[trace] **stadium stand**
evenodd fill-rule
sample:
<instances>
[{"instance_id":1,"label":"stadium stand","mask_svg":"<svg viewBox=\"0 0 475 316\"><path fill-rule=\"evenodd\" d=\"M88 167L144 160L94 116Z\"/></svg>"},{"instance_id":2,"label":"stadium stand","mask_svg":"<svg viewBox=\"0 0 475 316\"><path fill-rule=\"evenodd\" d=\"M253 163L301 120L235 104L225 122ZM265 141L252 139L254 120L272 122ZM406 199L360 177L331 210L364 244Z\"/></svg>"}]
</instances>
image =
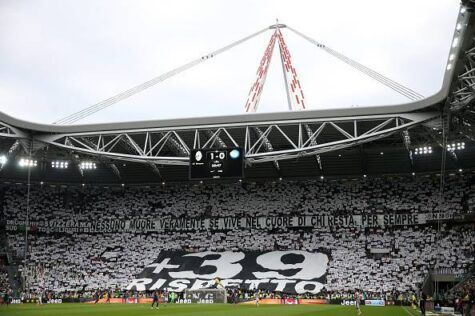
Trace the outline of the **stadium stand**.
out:
<instances>
[{"instance_id":1,"label":"stadium stand","mask_svg":"<svg viewBox=\"0 0 475 316\"><path fill-rule=\"evenodd\" d=\"M438 268L464 272L474 261L475 232L472 225L442 222L440 234L434 224L412 226L374 227L367 228L357 227L279 228L258 230L236 229L229 231L197 231L136 233L130 232L78 233L44 232L31 228L26 265L21 267L27 288L34 292L51 291L55 293L76 292L92 292L102 289L123 289L143 268L154 260L159 250L211 251L240 250L290 250L325 251L331 258L324 290L321 295L342 296L357 288L378 296L394 293L407 293L418 289L430 269L438 262ZM49 220L81 220L146 218L231 216L348 214L421 213L437 210L454 218L474 211L469 202L474 200L472 177L460 175L448 178L443 201L439 199L437 176L395 177L325 181L281 181L277 182L197 185L169 185L158 187L130 187L120 188L41 186L31 187L30 222ZM22 221L25 217L25 185L2 187L4 218L8 221ZM8 231L8 243L20 259L24 252L24 232ZM371 249L386 249L387 253L379 254L372 253Z\"/></svg>"},{"instance_id":2,"label":"stadium stand","mask_svg":"<svg viewBox=\"0 0 475 316\"><path fill-rule=\"evenodd\" d=\"M2 293L10 288L8 277L8 273L5 271L0 271L0 293Z\"/></svg>"}]
</instances>

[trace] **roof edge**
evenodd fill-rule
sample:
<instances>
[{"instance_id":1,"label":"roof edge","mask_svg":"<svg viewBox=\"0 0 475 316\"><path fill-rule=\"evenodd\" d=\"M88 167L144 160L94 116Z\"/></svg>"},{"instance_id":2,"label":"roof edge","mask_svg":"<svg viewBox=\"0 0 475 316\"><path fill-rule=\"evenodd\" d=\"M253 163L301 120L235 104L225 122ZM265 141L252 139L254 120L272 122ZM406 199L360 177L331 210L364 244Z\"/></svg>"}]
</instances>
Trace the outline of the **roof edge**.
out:
<instances>
[{"instance_id":1,"label":"roof edge","mask_svg":"<svg viewBox=\"0 0 475 316\"><path fill-rule=\"evenodd\" d=\"M455 71L459 69L460 59L459 54L467 43L466 39L471 37L466 33L474 33L474 27L467 27L472 16L470 8L461 3L461 5L456 24L452 43L458 38L459 45L451 45L442 85L438 92L424 99L406 103L394 105L368 106L362 107L337 109L307 110L295 112L283 112L240 114L236 115L200 117L173 119L92 124L68 125L45 124L27 121L9 115L0 111L0 121L12 126L34 133L68 133L138 129L151 128L195 126L238 123L242 124L278 120L298 120L339 117L345 117L404 113L424 110L441 104L447 98ZM459 25L466 26L459 29Z\"/></svg>"}]
</instances>

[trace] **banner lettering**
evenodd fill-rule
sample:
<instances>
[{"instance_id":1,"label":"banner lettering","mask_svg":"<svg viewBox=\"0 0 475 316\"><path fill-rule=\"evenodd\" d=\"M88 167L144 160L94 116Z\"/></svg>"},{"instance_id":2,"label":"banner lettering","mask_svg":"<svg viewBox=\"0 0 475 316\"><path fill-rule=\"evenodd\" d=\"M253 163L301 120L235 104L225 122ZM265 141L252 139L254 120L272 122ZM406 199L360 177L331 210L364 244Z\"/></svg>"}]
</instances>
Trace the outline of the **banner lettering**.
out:
<instances>
[{"instance_id":1,"label":"banner lettering","mask_svg":"<svg viewBox=\"0 0 475 316\"><path fill-rule=\"evenodd\" d=\"M29 230L48 233L62 232L66 233L123 232L149 232L213 230L218 231L240 229L262 229L291 228L348 227L378 227L423 225L436 219L432 214L426 213L418 214L390 214L368 215L352 215L332 216L326 215L304 216L292 216L228 217L194 218L171 218L145 219L138 218L130 220L115 219L83 220L62 220L58 219L41 221L29 221ZM7 231L24 231L26 222L18 220L7 220L5 227ZM446 215L443 219L449 219Z\"/></svg>"},{"instance_id":2,"label":"banner lettering","mask_svg":"<svg viewBox=\"0 0 475 316\"><path fill-rule=\"evenodd\" d=\"M189 253L182 251L162 251L154 262L148 266L128 285L127 289L140 291L151 290L166 290L174 292L181 292L187 289L192 290L219 288L239 288L249 290L254 290L258 289L297 294L310 293L315 294L320 292L325 282L329 260L327 254L295 250L297 251L277 251L265 252L249 251L233 252L229 251L221 252L207 252Z\"/></svg>"}]
</instances>

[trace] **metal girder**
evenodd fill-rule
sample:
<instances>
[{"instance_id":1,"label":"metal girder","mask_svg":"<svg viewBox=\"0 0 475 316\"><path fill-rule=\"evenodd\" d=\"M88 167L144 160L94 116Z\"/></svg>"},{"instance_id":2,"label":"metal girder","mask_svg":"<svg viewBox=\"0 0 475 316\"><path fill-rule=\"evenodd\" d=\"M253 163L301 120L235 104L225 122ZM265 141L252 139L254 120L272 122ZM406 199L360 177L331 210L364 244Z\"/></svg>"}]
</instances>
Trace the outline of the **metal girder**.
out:
<instances>
[{"instance_id":1,"label":"metal girder","mask_svg":"<svg viewBox=\"0 0 475 316\"><path fill-rule=\"evenodd\" d=\"M223 144L228 147L243 147L247 164L284 160L303 156L314 155L357 145L379 139L429 121L441 118L439 113L405 113L396 114L320 119L266 121L254 123L235 123L200 126L187 126L122 130L40 135L35 137L37 141L87 154L121 160L168 165L188 165L190 148L222 148Z\"/></svg>"},{"instance_id":2,"label":"metal girder","mask_svg":"<svg viewBox=\"0 0 475 316\"><path fill-rule=\"evenodd\" d=\"M99 156L99 161L103 164L107 166L114 174L117 178L119 181L121 178L120 171L116 165L115 163L112 163L108 161L107 157L101 156ZM96 145L94 142L87 138L84 138L84 142L90 146L91 147L95 147ZM80 171L81 176L83 176L83 174L82 170L79 166L79 162L76 161L76 165Z\"/></svg>"},{"instance_id":3,"label":"metal girder","mask_svg":"<svg viewBox=\"0 0 475 316\"><path fill-rule=\"evenodd\" d=\"M410 134L408 130L403 130L401 134L402 134L403 142L406 149L408 153L409 159L412 167L414 166L413 151L412 153L411 144L411 139Z\"/></svg>"},{"instance_id":4,"label":"metal girder","mask_svg":"<svg viewBox=\"0 0 475 316\"><path fill-rule=\"evenodd\" d=\"M22 150L22 145L20 141L20 140L17 139L12 145L6 154L6 156L9 160L10 159L16 156L17 153L21 150ZM0 171L2 171L5 166L5 164L0 164Z\"/></svg>"},{"instance_id":5,"label":"metal girder","mask_svg":"<svg viewBox=\"0 0 475 316\"><path fill-rule=\"evenodd\" d=\"M28 135L19 129L0 121L0 137L15 138L28 138Z\"/></svg>"},{"instance_id":6,"label":"metal girder","mask_svg":"<svg viewBox=\"0 0 475 316\"><path fill-rule=\"evenodd\" d=\"M226 148L226 143L220 138L219 134L221 130L218 130L217 133L213 133L211 130L207 130L206 133L208 137L212 138L212 142L210 146L212 147L214 144L216 142L220 148Z\"/></svg>"},{"instance_id":7,"label":"metal girder","mask_svg":"<svg viewBox=\"0 0 475 316\"><path fill-rule=\"evenodd\" d=\"M462 1L461 7L457 21L454 37L447 65L447 70L457 69L457 75L452 78L451 90L448 99L448 107L453 112L463 111L468 109L475 110L475 39L473 36L473 27L470 26L473 18L473 1ZM471 31L472 34L465 34L466 29ZM461 47L459 52L455 51L457 46Z\"/></svg>"},{"instance_id":8,"label":"metal girder","mask_svg":"<svg viewBox=\"0 0 475 316\"><path fill-rule=\"evenodd\" d=\"M272 145L268 139L266 134L262 132L262 130L258 127L254 127L253 129L258 137L263 140L260 146L263 145L265 150L268 152L272 152L274 150ZM274 160L273 163L278 173L280 170L280 166L277 160Z\"/></svg>"},{"instance_id":9,"label":"metal girder","mask_svg":"<svg viewBox=\"0 0 475 316\"><path fill-rule=\"evenodd\" d=\"M84 175L84 171L81 167L80 169L80 161L78 155L74 154L74 153L71 149L69 152L69 155L73 163L76 167L78 171L82 178ZM73 146L68 139L66 142L67 145L72 146Z\"/></svg>"},{"instance_id":10,"label":"metal girder","mask_svg":"<svg viewBox=\"0 0 475 316\"><path fill-rule=\"evenodd\" d=\"M454 84L455 84L450 97L450 110L455 111L461 110L467 108L475 109L475 40L472 48L465 52L464 63L464 72L458 76L455 80Z\"/></svg>"},{"instance_id":11,"label":"metal girder","mask_svg":"<svg viewBox=\"0 0 475 316\"><path fill-rule=\"evenodd\" d=\"M463 56L460 56L460 61L462 64L462 69L460 74L453 79L452 89L448 99L448 107L451 112L451 116L454 123L454 131L472 140L475 139L475 133L474 129L475 123L475 38L468 38L469 43L468 48L463 52ZM451 152L452 155L456 158L455 153Z\"/></svg>"},{"instance_id":12,"label":"metal girder","mask_svg":"<svg viewBox=\"0 0 475 316\"><path fill-rule=\"evenodd\" d=\"M308 137L311 138L312 134L313 136L313 132L312 130L308 124L304 124L305 132L306 132ZM320 171L323 171L323 167L322 162L320 155L316 155L315 157ZM312 138L311 143L312 146L316 146L317 144L315 138ZM300 136L299 140L299 144L303 143L302 142L302 138Z\"/></svg>"}]
</instances>

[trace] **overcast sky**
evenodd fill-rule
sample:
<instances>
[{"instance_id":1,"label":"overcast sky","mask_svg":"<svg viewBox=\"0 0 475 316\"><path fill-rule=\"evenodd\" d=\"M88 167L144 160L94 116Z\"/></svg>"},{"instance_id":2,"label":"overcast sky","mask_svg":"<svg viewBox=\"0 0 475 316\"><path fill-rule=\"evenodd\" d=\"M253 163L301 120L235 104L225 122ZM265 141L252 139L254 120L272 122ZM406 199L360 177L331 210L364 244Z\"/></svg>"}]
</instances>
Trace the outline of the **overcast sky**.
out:
<instances>
[{"instance_id":1,"label":"overcast sky","mask_svg":"<svg viewBox=\"0 0 475 316\"><path fill-rule=\"evenodd\" d=\"M0 0L0 111L25 120L49 123L105 99L274 23L276 18L307 35L426 96L433 94L440 89L459 6L457 0L405 0L391 1L369 0L310 1L286 0L238 0L234 1L202 0L131 0L127 1L111 0ZM259 62L272 33L269 31L219 56L81 121L80 123L105 122L241 114ZM407 102L405 98L344 64L287 30L282 30L305 94L308 107L312 109L393 104ZM258 112L287 111L279 58L274 56Z\"/></svg>"}]
</instances>

